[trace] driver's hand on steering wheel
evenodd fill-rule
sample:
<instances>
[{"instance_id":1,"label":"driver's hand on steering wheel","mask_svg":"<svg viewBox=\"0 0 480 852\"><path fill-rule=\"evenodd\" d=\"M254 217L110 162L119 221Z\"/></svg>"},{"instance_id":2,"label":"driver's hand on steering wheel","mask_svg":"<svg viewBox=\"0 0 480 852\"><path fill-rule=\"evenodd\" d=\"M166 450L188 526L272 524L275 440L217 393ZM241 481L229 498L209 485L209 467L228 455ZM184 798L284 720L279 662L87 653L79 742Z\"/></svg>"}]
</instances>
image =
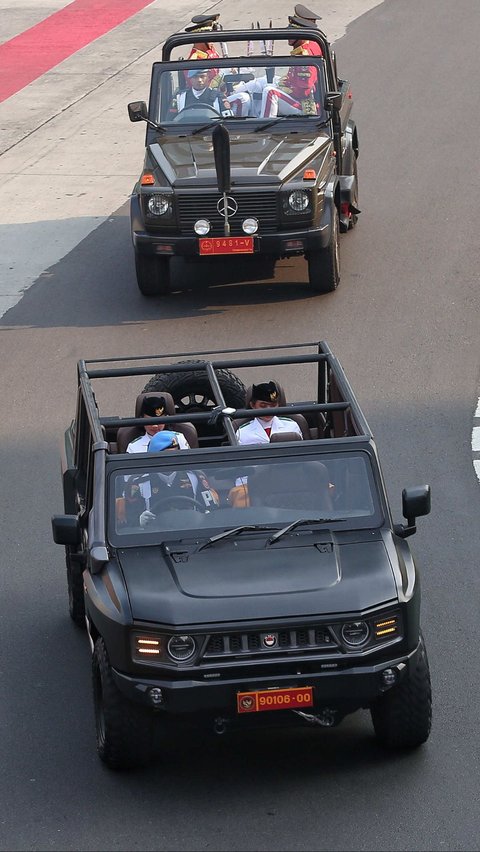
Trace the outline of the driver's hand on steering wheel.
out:
<instances>
[{"instance_id":1,"label":"driver's hand on steering wheel","mask_svg":"<svg viewBox=\"0 0 480 852\"><path fill-rule=\"evenodd\" d=\"M156 515L148 510L141 513L139 520L140 525L143 530L151 521L156 520Z\"/></svg>"}]
</instances>

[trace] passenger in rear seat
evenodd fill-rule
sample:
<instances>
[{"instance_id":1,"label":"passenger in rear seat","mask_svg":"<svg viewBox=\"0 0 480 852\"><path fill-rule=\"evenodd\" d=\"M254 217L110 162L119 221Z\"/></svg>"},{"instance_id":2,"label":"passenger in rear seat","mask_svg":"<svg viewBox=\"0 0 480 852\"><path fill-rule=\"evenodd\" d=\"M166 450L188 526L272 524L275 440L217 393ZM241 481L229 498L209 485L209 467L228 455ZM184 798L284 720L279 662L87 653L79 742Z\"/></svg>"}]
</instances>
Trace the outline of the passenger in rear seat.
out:
<instances>
[{"instance_id":1,"label":"passenger in rear seat","mask_svg":"<svg viewBox=\"0 0 480 852\"><path fill-rule=\"evenodd\" d=\"M237 431L238 444L269 443L271 435L280 432L290 432L297 433L303 440L303 434L297 422L288 417L266 416L261 415L261 410L276 407L280 404L280 392L276 381L269 381L252 386L252 394L249 406L253 409L258 410L259 414L252 420L240 426Z\"/></svg>"},{"instance_id":2,"label":"passenger in rear seat","mask_svg":"<svg viewBox=\"0 0 480 852\"><path fill-rule=\"evenodd\" d=\"M163 423L157 424L148 424L148 421L145 426L145 433L129 443L126 449L126 453L143 453L147 452L152 437L159 432L165 429L167 424ZM164 397L160 396L156 397L144 397L140 416L147 418L164 416L166 409L166 402ZM176 432L175 433L179 449L189 449L190 445L183 434Z\"/></svg>"}]
</instances>

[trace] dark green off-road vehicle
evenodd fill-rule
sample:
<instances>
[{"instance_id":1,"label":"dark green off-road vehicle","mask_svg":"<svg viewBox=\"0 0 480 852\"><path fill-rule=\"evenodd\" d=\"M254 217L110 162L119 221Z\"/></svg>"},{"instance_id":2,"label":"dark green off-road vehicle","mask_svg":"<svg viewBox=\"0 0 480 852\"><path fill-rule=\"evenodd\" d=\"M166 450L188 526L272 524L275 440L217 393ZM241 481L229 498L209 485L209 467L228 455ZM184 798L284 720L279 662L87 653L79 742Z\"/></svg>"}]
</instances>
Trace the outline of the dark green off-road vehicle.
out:
<instances>
[{"instance_id":1,"label":"dark green off-road vehicle","mask_svg":"<svg viewBox=\"0 0 480 852\"><path fill-rule=\"evenodd\" d=\"M128 104L130 120L147 122L143 168L131 195L130 217L138 287L145 296L165 295L170 291L171 258L180 257L199 265L198 282L206 283L205 262L221 264L226 279L260 275L260 261L273 272L274 261L298 255L307 258L309 286L319 294L335 290L340 280L340 232L354 228L359 213L357 166L359 147L357 128L352 116L353 99L350 84L337 76L335 56L324 34L320 30L295 29L295 38L308 40L318 55L292 55L290 28L211 32L208 37L213 46L228 45L229 57L202 60L173 58L183 48L187 53L198 36L186 32L169 36L163 47L162 60L153 64L148 106L143 100ZM206 76L202 85L209 83L208 102L192 96L192 76L200 68Z\"/></svg>"},{"instance_id":2,"label":"dark green off-road vehicle","mask_svg":"<svg viewBox=\"0 0 480 852\"><path fill-rule=\"evenodd\" d=\"M364 707L370 710L376 736L386 748L412 748L428 740L431 721L431 689L426 650L420 627L420 588L418 572L406 538L415 532L416 517L430 512L430 489L426 484L403 490L404 523L393 524L373 436L341 367L325 342L248 350L78 362L77 414L65 435L63 466L64 514L52 517L54 541L65 546L70 610L74 622L87 627L93 653L93 691L99 756L112 768L136 767L152 759L171 730L193 723L219 733L247 725L337 725L344 716ZM242 444L236 436L257 413L249 406L252 384L273 379L279 383L279 405L261 412L289 420L288 431L271 432L270 442ZM190 448L127 453L129 444L145 434L146 419L140 416L143 400L162 395L163 414L148 419L187 440ZM287 400L288 389L309 387L307 402ZM137 377L149 380L138 395ZM130 398L129 412L119 414Z\"/></svg>"}]
</instances>

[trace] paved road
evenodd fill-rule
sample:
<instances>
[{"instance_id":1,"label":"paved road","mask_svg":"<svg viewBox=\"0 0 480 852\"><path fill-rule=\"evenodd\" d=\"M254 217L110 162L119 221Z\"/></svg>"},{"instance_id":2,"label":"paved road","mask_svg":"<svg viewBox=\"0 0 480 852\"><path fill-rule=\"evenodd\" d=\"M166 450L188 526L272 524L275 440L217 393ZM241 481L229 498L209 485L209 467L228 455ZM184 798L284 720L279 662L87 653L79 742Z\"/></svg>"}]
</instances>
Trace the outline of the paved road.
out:
<instances>
[{"instance_id":1,"label":"paved road","mask_svg":"<svg viewBox=\"0 0 480 852\"><path fill-rule=\"evenodd\" d=\"M478 179L474 143L480 136L477 84L480 8L475 0L386 1L353 23L337 44L340 69L352 80L360 139L361 218L357 230L342 237L342 284L334 295L311 297L302 260L280 263L274 280L197 288L195 270L177 269L178 290L165 300L144 300L136 290L123 185L118 187L118 205L98 205L98 173L115 182L126 135L139 131L122 120L110 134L112 158L88 173L87 145L103 145L109 115L113 123L125 101L143 93L147 55L119 96L113 77L99 86L105 109L93 114L86 101L67 111L65 143L57 138L60 117L38 131L43 151L58 162L43 179L52 187L48 203L29 193L29 174L8 171L11 230L1 228L8 246L19 222L25 238L24 256L38 255L70 219L72 238L58 246L55 263L48 268L43 255L40 274L22 298L0 320L1 465L2 479L0 606L1 642L0 849L18 850L479 850L478 676L479 492L471 461L471 422L479 392ZM120 775L105 770L95 755L87 643L68 620L62 555L50 538L50 515L61 509L57 442L73 413L76 358L84 357L326 338L342 362L374 430L396 519L400 521L401 487L430 481L434 508L411 543L422 570L424 627L434 687L434 727L428 744L415 754L387 759L374 743L367 714L358 714L333 731L304 730L169 744L162 762L143 773ZM0 118L15 122L21 136L27 90L2 104ZM125 185L132 181L142 161L140 131L131 163L124 160ZM0 168L10 168L9 155L22 160L24 140L0 159ZM88 219L83 242L77 216ZM23 194L21 203L12 203L19 185ZM184 3L185 22L193 10Z\"/></svg>"}]
</instances>

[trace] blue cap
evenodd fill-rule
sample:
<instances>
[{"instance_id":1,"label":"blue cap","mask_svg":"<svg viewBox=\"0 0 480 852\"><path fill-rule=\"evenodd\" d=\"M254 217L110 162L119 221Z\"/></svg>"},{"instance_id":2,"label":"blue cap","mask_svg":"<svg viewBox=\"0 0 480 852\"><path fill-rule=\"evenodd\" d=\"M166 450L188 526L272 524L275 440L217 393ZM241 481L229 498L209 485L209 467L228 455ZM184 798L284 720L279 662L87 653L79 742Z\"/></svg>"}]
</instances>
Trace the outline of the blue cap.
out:
<instances>
[{"instance_id":1,"label":"blue cap","mask_svg":"<svg viewBox=\"0 0 480 852\"><path fill-rule=\"evenodd\" d=\"M202 69L192 69L187 72L187 77L189 78L193 78L193 77L203 73L208 73L208 69L200 68Z\"/></svg>"},{"instance_id":2,"label":"blue cap","mask_svg":"<svg viewBox=\"0 0 480 852\"><path fill-rule=\"evenodd\" d=\"M154 435L151 439L148 446L148 452L159 452L165 449L176 447L179 448L177 437L175 432L165 430L161 430Z\"/></svg>"}]
</instances>

